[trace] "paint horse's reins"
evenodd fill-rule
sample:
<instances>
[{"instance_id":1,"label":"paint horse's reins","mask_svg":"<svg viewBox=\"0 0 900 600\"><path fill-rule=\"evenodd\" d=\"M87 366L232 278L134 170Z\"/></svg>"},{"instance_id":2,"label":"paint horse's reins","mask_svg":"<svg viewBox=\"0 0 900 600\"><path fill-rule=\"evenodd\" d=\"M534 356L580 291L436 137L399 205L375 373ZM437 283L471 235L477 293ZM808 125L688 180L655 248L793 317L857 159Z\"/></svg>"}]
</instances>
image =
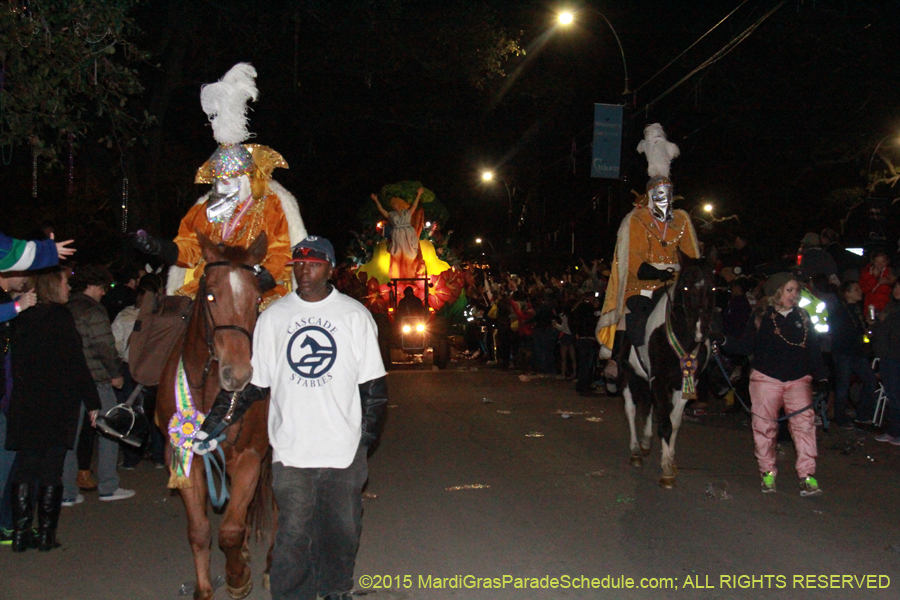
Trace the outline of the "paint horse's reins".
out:
<instances>
[{"instance_id":1,"label":"paint horse's reins","mask_svg":"<svg viewBox=\"0 0 900 600\"><path fill-rule=\"evenodd\" d=\"M675 304L674 299L676 286L680 285L681 271L678 276L671 286L673 292L669 295L667 289L668 301L665 323L666 335L670 346L679 359L683 379L682 388L682 397L689 400L696 399L695 378L699 366L698 359L699 352L707 340L706 334L691 353L685 351L674 332L672 328L672 321L671 317Z\"/></svg>"}]
</instances>

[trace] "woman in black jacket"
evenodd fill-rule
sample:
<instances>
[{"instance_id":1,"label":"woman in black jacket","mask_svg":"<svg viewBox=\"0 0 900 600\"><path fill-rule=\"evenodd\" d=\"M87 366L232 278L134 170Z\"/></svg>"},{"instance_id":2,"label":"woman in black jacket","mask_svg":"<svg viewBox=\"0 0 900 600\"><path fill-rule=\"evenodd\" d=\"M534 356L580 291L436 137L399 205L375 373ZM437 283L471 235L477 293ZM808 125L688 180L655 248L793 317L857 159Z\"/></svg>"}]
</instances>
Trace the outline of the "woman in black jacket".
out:
<instances>
[{"instance_id":1,"label":"woman in black jacket","mask_svg":"<svg viewBox=\"0 0 900 600\"><path fill-rule=\"evenodd\" d=\"M752 356L751 362L750 391L753 412L752 423L755 451L761 476L762 493L775 493L776 461L777 415L782 406L787 413L796 413L788 421L797 454L796 467L800 480L800 496L819 495L821 491L814 476L817 454L816 435L812 405L812 381L827 381L827 373L820 350L818 336L807 313L797 306L801 287L792 273L780 273L770 277L764 286L770 304L751 318L741 339L727 338L721 347L727 352Z\"/></svg>"},{"instance_id":2,"label":"woman in black jacket","mask_svg":"<svg viewBox=\"0 0 900 600\"><path fill-rule=\"evenodd\" d=\"M14 524L12 550L18 553L36 545L40 551L48 551L60 545L55 539L62 498L62 472L66 453L74 444L81 402L87 407L93 423L100 408L100 400L82 350L82 343L71 314L64 304L68 300L69 288L65 273L57 267L37 275L33 281L39 304L18 316L10 338L12 375L14 383L10 406L6 448L18 451L18 465L13 477L12 507ZM38 506L38 540L31 539L35 502ZM32 496L35 483L38 487L38 498Z\"/></svg>"}]
</instances>

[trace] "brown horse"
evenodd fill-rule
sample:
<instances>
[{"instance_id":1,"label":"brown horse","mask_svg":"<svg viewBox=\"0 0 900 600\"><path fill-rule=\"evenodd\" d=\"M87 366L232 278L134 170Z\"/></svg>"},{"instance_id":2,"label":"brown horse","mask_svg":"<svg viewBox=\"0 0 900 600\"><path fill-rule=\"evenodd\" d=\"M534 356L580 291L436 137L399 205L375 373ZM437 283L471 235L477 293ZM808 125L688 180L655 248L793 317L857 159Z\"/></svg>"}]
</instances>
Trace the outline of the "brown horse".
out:
<instances>
[{"instance_id":1,"label":"brown horse","mask_svg":"<svg viewBox=\"0 0 900 600\"><path fill-rule=\"evenodd\" d=\"M261 234L247 250L214 243L197 233L206 265L183 340L176 344L168 360L159 385L156 419L168 439L168 426L176 410L176 389L179 365L182 361L193 404L197 411L207 414L220 390L241 391L251 380L252 336L257 318L260 293L254 266L262 262L267 252L266 233ZM233 598L245 598L252 589L248 542L252 528L257 535L267 529L272 516L271 461L267 431L268 402L256 402L241 419L226 430L227 438L222 444L232 491L218 534L218 543L226 557L226 581L228 594ZM173 445L167 445L168 464L173 471L169 486L179 489L187 514L189 539L194 559L197 579L194 594L195 600L209 600L214 594L210 578L211 533L207 510L209 496L203 460L198 457L192 463L188 478L176 477L172 461Z\"/></svg>"}]
</instances>

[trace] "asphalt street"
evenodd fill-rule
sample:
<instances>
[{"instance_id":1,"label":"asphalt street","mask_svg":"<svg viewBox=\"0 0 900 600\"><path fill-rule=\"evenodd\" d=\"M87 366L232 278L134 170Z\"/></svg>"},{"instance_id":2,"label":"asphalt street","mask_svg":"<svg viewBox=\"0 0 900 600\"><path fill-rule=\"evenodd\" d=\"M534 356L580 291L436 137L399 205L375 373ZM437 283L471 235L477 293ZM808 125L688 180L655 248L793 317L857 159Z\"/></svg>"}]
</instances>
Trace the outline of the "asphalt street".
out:
<instances>
[{"instance_id":1,"label":"asphalt street","mask_svg":"<svg viewBox=\"0 0 900 600\"><path fill-rule=\"evenodd\" d=\"M818 476L824 495L814 498L800 498L793 468L794 452L789 443L780 446L778 494L761 495L748 419L739 413L719 414L721 406L711 405L711 415L685 422L677 440L678 487L672 491L659 488L659 441L641 469L630 466L622 398L577 396L571 382L545 377L522 382L518 374L457 361L445 372L424 367L394 369L389 376L389 417L383 438L371 460L357 570L357 590L372 600L518 598L796 598L835 599L900 598L900 448L875 442L871 432L833 431L820 437ZM83 504L63 510L59 535L64 547L49 553L0 551L0 600L76 600L175 599L193 587L193 569L181 500L165 488L166 474L144 461L135 471L121 471L122 485L139 491L133 499L101 504L93 491ZM270 598L259 584L267 545L253 545L254 589L249 599ZM224 574L223 557L214 549L212 574Z\"/></svg>"}]
</instances>

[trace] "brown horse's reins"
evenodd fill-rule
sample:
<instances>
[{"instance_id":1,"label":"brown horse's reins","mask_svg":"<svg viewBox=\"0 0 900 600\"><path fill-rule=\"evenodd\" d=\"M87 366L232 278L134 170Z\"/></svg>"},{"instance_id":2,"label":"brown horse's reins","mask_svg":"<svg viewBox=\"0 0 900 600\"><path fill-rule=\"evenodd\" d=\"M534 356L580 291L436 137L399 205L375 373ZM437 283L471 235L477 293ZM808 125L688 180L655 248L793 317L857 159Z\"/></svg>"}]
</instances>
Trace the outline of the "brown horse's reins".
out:
<instances>
[{"instance_id":1,"label":"brown horse's reins","mask_svg":"<svg viewBox=\"0 0 900 600\"><path fill-rule=\"evenodd\" d=\"M214 344L215 334L220 331L230 330L237 331L245 335L250 342L252 354L252 334L246 329L237 325L217 325L211 311L207 298L205 273L208 268L227 266L235 266L252 272L258 275L258 267L241 264L235 265L228 261L219 261L206 264L204 268L204 273L201 277L197 298L202 304L204 319L204 325L205 339L208 351L208 357L204 367L199 386L192 383L186 369L185 374L190 386L199 390L205 387L213 362L219 362L216 354Z\"/></svg>"}]
</instances>

